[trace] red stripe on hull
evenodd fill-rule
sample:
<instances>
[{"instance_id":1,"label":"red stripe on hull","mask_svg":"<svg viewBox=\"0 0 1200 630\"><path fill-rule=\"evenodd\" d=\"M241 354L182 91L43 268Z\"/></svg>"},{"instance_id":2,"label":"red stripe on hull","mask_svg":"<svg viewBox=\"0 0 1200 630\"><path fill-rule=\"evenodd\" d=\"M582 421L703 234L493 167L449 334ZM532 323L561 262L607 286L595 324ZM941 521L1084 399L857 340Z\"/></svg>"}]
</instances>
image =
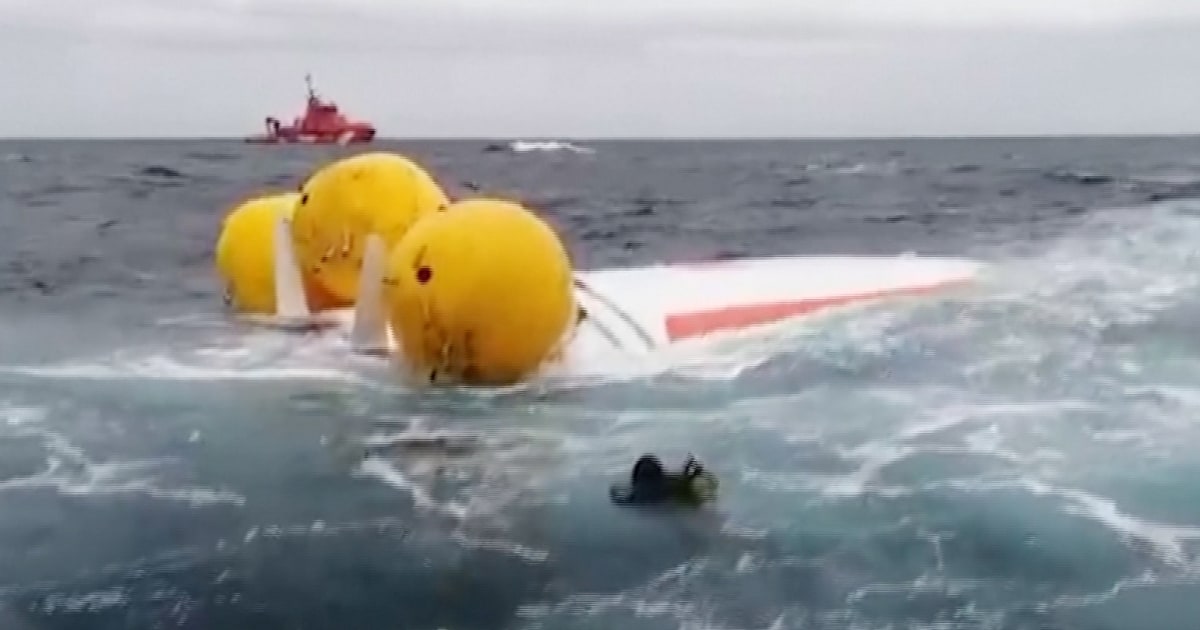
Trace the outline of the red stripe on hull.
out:
<instances>
[{"instance_id":1,"label":"red stripe on hull","mask_svg":"<svg viewBox=\"0 0 1200 630\"><path fill-rule=\"evenodd\" d=\"M773 322L790 317L807 314L823 309L876 299L907 295L921 295L968 283L968 280L956 280L928 285L800 300L743 305L668 315L665 322L668 338L673 341L703 335L722 330L735 330Z\"/></svg>"}]
</instances>

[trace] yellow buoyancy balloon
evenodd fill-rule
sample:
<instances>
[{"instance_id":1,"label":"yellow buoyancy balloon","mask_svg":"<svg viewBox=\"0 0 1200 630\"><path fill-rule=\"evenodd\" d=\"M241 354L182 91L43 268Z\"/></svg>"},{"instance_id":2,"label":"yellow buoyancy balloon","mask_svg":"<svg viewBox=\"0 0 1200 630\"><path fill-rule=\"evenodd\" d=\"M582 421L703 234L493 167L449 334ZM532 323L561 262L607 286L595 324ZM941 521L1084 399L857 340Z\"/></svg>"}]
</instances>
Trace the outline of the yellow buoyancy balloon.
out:
<instances>
[{"instance_id":1,"label":"yellow buoyancy balloon","mask_svg":"<svg viewBox=\"0 0 1200 630\"><path fill-rule=\"evenodd\" d=\"M215 249L215 263L218 273L225 285L231 305L238 311L273 315L276 311L274 277L274 224L279 217L290 217L300 194L289 192L252 198L235 207L224 219ZM347 305L344 301L337 300L309 282L304 282L309 309L316 311Z\"/></svg>"},{"instance_id":2,"label":"yellow buoyancy balloon","mask_svg":"<svg viewBox=\"0 0 1200 630\"><path fill-rule=\"evenodd\" d=\"M411 160L393 153L369 152L342 159L320 169L303 184L292 227L298 261L304 273L336 298L353 301L356 297L366 238L372 232L381 236L389 250L402 238L417 219L446 205L447 197L430 175Z\"/></svg>"},{"instance_id":3,"label":"yellow buoyancy balloon","mask_svg":"<svg viewBox=\"0 0 1200 630\"><path fill-rule=\"evenodd\" d=\"M473 385L502 385L515 383L532 374L555 353L576 321L570 258L556 233L545 222L518 204L488 199L464 200L418 221L389 255L384 295L391 327L409 368L422 380Z\"/></svg>"}]
</instances>

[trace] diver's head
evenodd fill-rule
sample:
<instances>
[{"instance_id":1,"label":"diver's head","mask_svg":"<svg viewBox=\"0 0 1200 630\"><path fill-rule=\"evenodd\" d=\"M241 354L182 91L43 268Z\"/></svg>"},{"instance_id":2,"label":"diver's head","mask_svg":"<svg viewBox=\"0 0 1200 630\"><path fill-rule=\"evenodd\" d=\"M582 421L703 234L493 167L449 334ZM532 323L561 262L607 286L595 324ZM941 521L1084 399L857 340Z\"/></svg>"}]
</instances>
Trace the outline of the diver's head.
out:
<instances>
[{"instance_id":1,"label":"diver's head","mask_svg":"<svg viewBox=\"0 0 1200 630\"><path fill-rule=\"evenodd\" d=\"M615 502L627 504L633 503L652 504L671 502L681 502L689 504L699 504L715 499L718 483L714 475L706 470L694 457L689 456L680 472L666 472L657 456L650 454L645 454L636 461L630 474L630 484L625 487L614 486L610 491L610 496Z\"/></svg>"},{"instance_id":2,"label":"diver's head","mask_svg":"<svg viewBox=\"0 0 1200 630\"><path fill-rule=\"evenodd\" d=\"M665 473L662 465L659 459L653 454L645 454L638 459L633 468L631 474L631 485L636 486L651 483L662 483L665 479Z\"/></svg>"}]
</instances>

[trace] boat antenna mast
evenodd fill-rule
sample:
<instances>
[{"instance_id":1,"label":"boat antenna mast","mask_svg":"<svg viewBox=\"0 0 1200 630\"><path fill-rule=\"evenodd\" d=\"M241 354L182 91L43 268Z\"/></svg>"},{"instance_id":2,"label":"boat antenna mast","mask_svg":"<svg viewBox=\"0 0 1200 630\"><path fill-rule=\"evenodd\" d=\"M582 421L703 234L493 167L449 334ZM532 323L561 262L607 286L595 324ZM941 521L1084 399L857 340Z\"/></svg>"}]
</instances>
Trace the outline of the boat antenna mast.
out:
<instances>
[{"instance_id":1,"label":"boat antenna mast","mask_svg":"<svg viewBox=\"0 0 1200 630\"><path fill-rule=\"evenodd\" d=\"M311 73L306 73L305 80L308 92L308 98L310 102L314 102L318 100L317 95L313 86L312 80Z\"/></svg>"}]
</instances>

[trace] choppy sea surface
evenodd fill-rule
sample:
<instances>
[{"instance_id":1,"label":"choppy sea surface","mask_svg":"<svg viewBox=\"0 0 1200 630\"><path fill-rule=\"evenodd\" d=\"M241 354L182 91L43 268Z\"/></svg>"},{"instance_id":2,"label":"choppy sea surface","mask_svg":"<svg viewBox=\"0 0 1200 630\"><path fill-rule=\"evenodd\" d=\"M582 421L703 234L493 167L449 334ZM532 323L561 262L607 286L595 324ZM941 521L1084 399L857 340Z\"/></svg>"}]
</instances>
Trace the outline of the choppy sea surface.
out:
<instances>
[{"instance_id":1,"label":"choppy sea surface","mask_svg":"<svg viewBox=\"0 0 1200 630\"><path fill-rule=\"evenodd\" d=\"M250 328L227 317L211 263L222 213L248 195L295 188L319 163L361 149L253 147L234 142L0 141L0 510L0 627L5 630L186 628L191 629L545 629L788 628L1191 629L1200 622L1200 138L1041 139L520 144L489 152L484 141L382 143L425 164L452 195L485 194L519 198L559 227L579 267L776 254L948 254L990 262L977 287L931 299L897 301L783 326L734 347L714 349L706 368L483 391L413 392L315 340ZM674 464L692 452L721 477L721 500L703 511L637 510L613 506L606 493L641 453L653 451Z\"/></svg>"}]
</instances>

